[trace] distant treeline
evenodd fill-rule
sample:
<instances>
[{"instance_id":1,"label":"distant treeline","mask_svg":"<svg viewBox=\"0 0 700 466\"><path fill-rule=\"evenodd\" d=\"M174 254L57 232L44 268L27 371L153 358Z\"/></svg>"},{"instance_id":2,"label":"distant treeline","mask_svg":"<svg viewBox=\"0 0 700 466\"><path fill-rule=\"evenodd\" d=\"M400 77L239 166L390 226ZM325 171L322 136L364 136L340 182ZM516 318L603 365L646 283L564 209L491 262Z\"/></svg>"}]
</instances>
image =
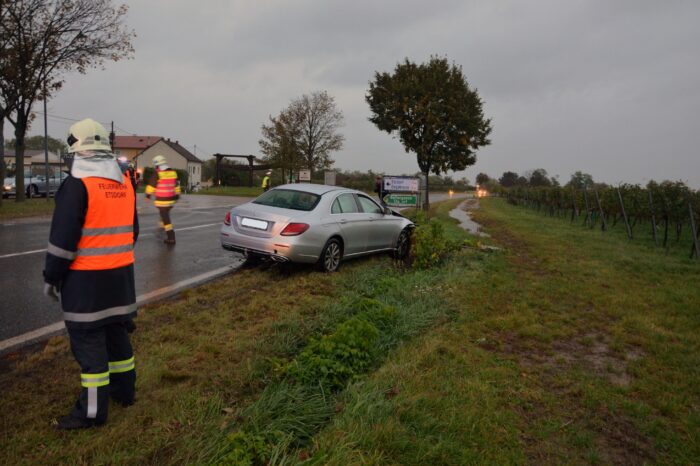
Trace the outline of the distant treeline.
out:
<instances>
[{"instance_id":1,"label":"distant treeline","mask_svg":"<svg viewBox=\"0 0 700 466\"><path fill-rule=\"evenodd\" d=\"M373 191L376 177L385 175L400 176L410 176L419 177L420 173L403 174L375 172L371 170L363 171L336 170L336 185L369 192ZM223 160L221 166L222 185L233 186L248 186L249 180L249 175L246 169L248 163L242 163L237 161ZM457 191L466 191L473 188L465 178L458 179L448 176L431 175L429 181L431 191L445 191L451 189ZM204 180L214 179L215 175L215 159L205 161L202 172ZM281 171L273 169L272 180L272 186L284 184ZM324 171L314 171L312 175L312 183L324 183ZM259 171L254 173L253 180L254 187L260 185L264 172Z\"/></svg>"}]
</instances>

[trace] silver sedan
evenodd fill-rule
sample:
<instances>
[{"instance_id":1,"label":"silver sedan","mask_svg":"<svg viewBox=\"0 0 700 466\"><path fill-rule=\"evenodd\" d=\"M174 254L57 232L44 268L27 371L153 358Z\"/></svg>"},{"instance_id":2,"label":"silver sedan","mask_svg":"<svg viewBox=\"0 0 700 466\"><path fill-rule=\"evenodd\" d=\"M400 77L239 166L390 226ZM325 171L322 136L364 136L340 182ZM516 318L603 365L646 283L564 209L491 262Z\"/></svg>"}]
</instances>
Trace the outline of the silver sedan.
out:
<instances>
[{"instance_id":1,"label":"silver sedan","mask_svg":"<svg viewBox=\"0 0 700 466\"><path fill-rule=\"evenodd\" d=\"M380 205L363 192L334 186L311 184L289 184L273 188L252 201L233 208L227 213L220 232L221 244L224 249L243 253L248 261L253 262L266 258L281 262L314 263L323 271L330 272L337 270L341 260L379 252L393 252L398 259L405 259L410 247L410 235L415 225L408 219Z\"/></svg>"}]
</instances>

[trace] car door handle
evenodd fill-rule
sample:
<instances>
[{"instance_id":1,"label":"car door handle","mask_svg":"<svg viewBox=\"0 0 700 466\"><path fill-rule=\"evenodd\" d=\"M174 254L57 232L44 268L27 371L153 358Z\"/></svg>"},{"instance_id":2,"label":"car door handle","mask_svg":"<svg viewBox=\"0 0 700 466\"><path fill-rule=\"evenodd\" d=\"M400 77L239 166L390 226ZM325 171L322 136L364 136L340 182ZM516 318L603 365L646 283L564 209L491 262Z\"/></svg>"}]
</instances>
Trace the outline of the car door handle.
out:
<instances>
[{"instance_id":1,"label":"car door handle","mask_svg":"<svg viewBox=\"0 0 700 466\"><path fill-rule=\"evenodd\" d=\"M348 222L348 220L346 219L340 219L339 223L340 222L342 224L344 224Z\"/></svg>"}]
</instances>

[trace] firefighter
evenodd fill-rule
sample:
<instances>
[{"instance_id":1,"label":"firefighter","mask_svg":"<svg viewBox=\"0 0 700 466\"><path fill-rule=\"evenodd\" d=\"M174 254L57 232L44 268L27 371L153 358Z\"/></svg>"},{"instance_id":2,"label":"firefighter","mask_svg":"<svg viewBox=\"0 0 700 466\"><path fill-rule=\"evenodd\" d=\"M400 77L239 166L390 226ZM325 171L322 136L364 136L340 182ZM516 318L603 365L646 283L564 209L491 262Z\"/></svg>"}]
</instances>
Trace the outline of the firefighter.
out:
<instances>
[{"instance_id":1,"label":"firefighter","mask_svg":"<svg viewBox=\"0 0 700 466\"><path fill-rule=\"evenodd\" d=\"M153 159L153 163L155 167L155 171L146 188L146 196L149 200L155 192L155 199L154 204L158 208L160 215L160 226L164 231L166 235L164 242L169 245L175 245L175 233L170 218L170 211L179 198L180 190L176 171L170 168L164 156L160 155L156 155Z\"/></svg>"},{"instance_id":2,"label":"firefighter","mask_svg":"<svg viewBox=\"0 0 700 466\"><path fill-rule=\"evenodd\" d=\"M135 171L133 163L129 162L126 156L121 156L117 158L118 164L123 173L129 176L132 185L136 190L137 184L135 176Z\"/></svg>"},{"instance_id":3,"label":"firefighter","mask_svg":"<svg viewBox=\"0 0 700 466\"><path fill-rule=\"evenodd\" d=\"M101 124L91 119L85 119L71 126L67 142L72 159L69 176L64 180L56 194L44 272L44 294L56 301L60 301L73 355L81 368L81 389L78 399L69 414L60 418L56 424L56 428L68 430L92 427L106 423L110 398L125 406L133 404L135 397L135 362L128 331L136 314L133 249L139 230L134 189L128 176L123 174L111 150L108 133Z\"/></svg>"},{"instance_id":4,"label":"firefighter","mask_svg":"<svg viewBox=\"0 0 700 466\"><path fill-rule=\"evenodd\" d=\"M262 185L263 191L266 191L270 189L270 177L272 173L272 170L268 170L262 180Z\"/></svg>"}]
</instances>

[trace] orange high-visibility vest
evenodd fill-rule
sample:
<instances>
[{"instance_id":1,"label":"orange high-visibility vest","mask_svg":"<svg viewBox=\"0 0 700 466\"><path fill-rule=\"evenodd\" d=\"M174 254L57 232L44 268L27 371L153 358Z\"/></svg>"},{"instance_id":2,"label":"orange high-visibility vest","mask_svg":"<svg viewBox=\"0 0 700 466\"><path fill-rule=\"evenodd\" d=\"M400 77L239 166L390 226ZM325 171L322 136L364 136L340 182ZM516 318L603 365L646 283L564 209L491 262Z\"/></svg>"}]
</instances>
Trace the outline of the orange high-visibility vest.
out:
<instances>
[{"instance_id":1,"label":"orange high-visibility vest","mask_svg":"<svg viewBox=\"0 0 700 466\"><path fill-rule=\"evenodd\" d=\"M129 178L125 175L122 183L103 178L93 177L82 178L88 194L88 206L80 240L77 247L76 258L71 264L70 269L75 270L106 270L125 266L134 263L133 244L133 225L135 206L135 194Z\"/></svg>"},{"instance_id":2,"label":"orange high-visibility vest","mask_svg":"<svg viewBox=\"0 0 700 466\"><path fill-rule=\"evenodd\" d=\"M158 207L166 207L174 205L178 199L181 191L179 186L177 173L175 170L169 169L162 170L156 169L157 177L156 186L154 187L150 185L146 187L146 194L155 194L155 205Z\"/></svg>"}]
</instances>

